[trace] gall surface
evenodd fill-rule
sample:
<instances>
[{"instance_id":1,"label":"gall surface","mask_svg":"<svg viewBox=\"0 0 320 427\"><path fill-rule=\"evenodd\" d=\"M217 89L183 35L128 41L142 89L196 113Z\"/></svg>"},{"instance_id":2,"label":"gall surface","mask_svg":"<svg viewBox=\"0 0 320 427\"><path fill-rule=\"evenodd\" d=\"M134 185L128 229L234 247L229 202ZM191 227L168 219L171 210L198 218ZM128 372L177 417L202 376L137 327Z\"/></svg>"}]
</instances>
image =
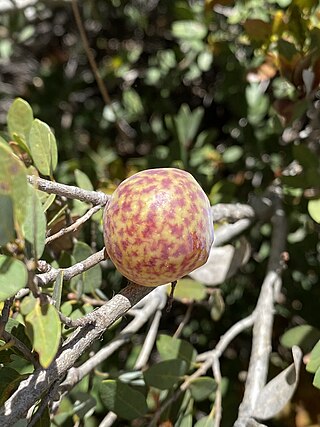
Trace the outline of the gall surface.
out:
<instances>
[{"instance_id":1,"label":"gall surface","mask_svg":"<svg viewBox=\"0 0 320 427\"><path fill-rule=\"evenodd\" d=\"M172 168L146 170L133 175L121 183L115 191L105 209L104 218L104 236L106 251L120 273L133 282L145 286L158 286L174 281L186 275L206 262L213 240L213 225L210 204L206 195L195 179L188 172Z\"/></svg>"}]
</instances>

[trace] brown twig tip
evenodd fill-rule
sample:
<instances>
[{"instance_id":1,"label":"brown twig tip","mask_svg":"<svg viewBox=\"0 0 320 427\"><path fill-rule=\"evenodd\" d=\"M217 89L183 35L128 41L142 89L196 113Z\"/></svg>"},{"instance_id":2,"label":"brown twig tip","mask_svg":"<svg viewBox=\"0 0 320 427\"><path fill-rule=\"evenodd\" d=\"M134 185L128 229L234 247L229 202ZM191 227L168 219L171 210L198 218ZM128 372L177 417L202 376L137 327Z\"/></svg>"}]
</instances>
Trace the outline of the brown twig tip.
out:
<instances>
[{"instance_id":1,"label":"brown twig tip","mask_svg":"<svg viewBox=\"0 0 320 427\"><path fill-rule=\"evenodd\" d=\"M171 311L173 302L174 295L174 291L177 284L177 281L173 281L172 283L171 281L171 289L168 301L168 306L167 304L166 312L169 313Z\"/></svg>"}]
</instances>

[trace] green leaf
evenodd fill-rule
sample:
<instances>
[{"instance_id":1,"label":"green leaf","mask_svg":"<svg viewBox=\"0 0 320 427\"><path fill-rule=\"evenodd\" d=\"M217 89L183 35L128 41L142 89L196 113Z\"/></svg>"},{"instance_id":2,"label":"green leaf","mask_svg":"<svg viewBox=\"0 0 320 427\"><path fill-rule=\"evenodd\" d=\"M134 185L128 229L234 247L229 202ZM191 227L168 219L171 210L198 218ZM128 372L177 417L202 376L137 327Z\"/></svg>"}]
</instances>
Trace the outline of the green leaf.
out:
<instances>
[{"instance_id":1,"label":"green leaf","mask_svg":"<svg viewBox=\"0 0 320 427\"><path fill-rule=\"evenodd\" d=\"M31 346L29 338L27 337L24 323L22 323L22 318L21 321L17 320L18 319L9 318L7 324L6 322L5 330L11 334L16 337L22 342L29 348L31 349Z\"/></svg>"},{"instance_id":2,"label":"green leaf","mask_svg":"<svg viewBox=\"0 0 320 427\"><path fill-rule=\"evenodd\" d=\"M314 221L318 223L320 223L320 198L318 199L310 200L308 203L308 210L309 214Z\"/></svg>"},{"instance_id":3,"label":"green leaf","mask_svg":"<svg viewBox=\"0 0 320 427\"><path fill-rule=\"evenodd\" d=\"M177 280L177 284L174 291L174 298L183 302L197 301L201 301L206 297L207 293L206 287L201 283L189 278Z\"/></svg>"},{"instance_id":4,"label":"green leaf","mask_svg":"<svg viewBox=\"0 0 320 427\"><path fill-rule=\"evenodd\" d=\"M195 39L202 40L206 36L207 32L207 27L203 24L199 22L191 20L181 20L173 22L172 27L172 32L173 36L182 39L190 39L194 40Z\"/></svg>"},{"instance_id":5,"label":"green leaf","mask_svg":"<svg viewBox=\"0 0 320 427\"><path fill-rule=\"evenodd\" d=\"M29 138L29 144L33 160L36 167L40 173L47 176L51 176L57 165L57 148L56 141L55 137L50 128L47 124L43 122L38 119L35 119L32 124L30 131Z\"/></svg>"},{"instance_id":6,"label":"green leaf","mask_svg":"<svg viewBox=\"0 0 320 427\"><path fill-rule=\"evenodd\" d=\"M306 366L306 370L309 372L314 373L319 369L320 365L320 339L312 350L309 361L308 362Z\"/></svg>"},{"instance_id":7,"label":"green leaf","mask_svg":"<svg viewBox=\"0 0 320 427\"><path fill-rule=\"evenodd\" d=\"M143 417L147 413L148 409L144 395L138 391L120 381L110 380L106 380L101 383L100 388L100 396L103 403L108 409L116 413L118 416L127 420L131 420Z\"/></svg>"},{"instance_id":8,"label":"green leaf","mask_svg":"<svg viewBox=\"0 0 320 427\"><path fill-rule=\"evenodd\" d=\"M211 394L215 392L216 388L216 383L214 379L210 377L199 377L201 378L197 378L190 383L189 389L194 400L198 401L202 401L208 398Z\"/></svg>"},{"instance_id":9,"label":"green leaf","mask_svg":"<svg viewBox=\"0 0 320 427\"><path fill-rule=\"evenodd\" d=\"M1 379L0 384L0 405L1 407L4 403L18 386L21 381L25 378L26 378L26 375L21 375L15 370L9 367L4 367L0 368L0 375Z\"/></svg>"},{"instance_id":10,"label":"green leaf","mask_svg":"<svg viewBox=\"0 0 320 427\"><path fill-rule=\"evenodd\" d=\"M197 422L194 426L195 427L214 427L214 418L209 415L202 418L198 421Z\"/></svg>"},{"instance_id":11,"label":"green leaf","mask_svg":"<svg viewBox=\"0 0 320 427\"><path fill-rule=\"evenodd\" d=\"M17 225L21 225L24 219L26 208L26 204L28 196L28 189L26 168L22 162L15 156L10 148L7 144L0 143L0 195L6 195L12 198L13 205L14 221Z\"/></svg>"},{"instance_id":12,"label":"green leaf","mask_svg":"<svg viewBox=\"0 0 320 427\"><path fill-rule=\"evenodd\" d=\"M95 291L95 289L99 288L101 284L102 278L101 268L100 265L97 265L84 272L79 276L72 279L71 284L73 288L81 281L83 286L83 293L91 293ZM92 250L89 245L88 245L83 242L77 242L74 247L73 256L76 262L80 262L92 255Z\"/></svg>"},{"instance_id":13,"label":"green leaf","mask_svg":"<svg viewBox=\"0 0 320 427\"><path fill-rule=\"evenodd\" d=\"M31 294L24 297L20 305L20 311L23 316L25 316L31 312L35 307L37 303L37 299Z\"/></svg>"},{"instance_id":14,"label":"green leaf","mask_svg":"<svg viewBox=\"0 0 320 427\"><path fill-rule=\"evenodd\" d=\"M178 359L183 360L187 363L187 368L189 368L195 361L197 353L193 346L187 341L180 339L174 338L168 335L159 335L156 343L157 349L160 355L162 360Z\"/></svg>"},{"instance_id":15,"label":"green leaf","mask_svg":"<svg viewBox=\"0 0 320 427\"><path fill-rule=\"evenodd\" d=\"M223 158L224 163L233 163L240 159L242 157L243 153L243 148L235 145L236 146L232 146L226 149L222 156Z\"/></svg>"},{"instance_id":16,"label":"green leaf","mask_svg":"<svg viewBox=\"0 0 320 427\"><path fill-rule=\"evenodd\" d=\"M33 114L32 109L28 103L28 102L20 98L16 98L11 105L8 112L7 120L9 133L12 138L15 139L15 134L20 138L21 138L23 142L28 144L28 140L29 134L32 124L33 118Z\"/></svg>"},{"instance_id":17,"label":"green leaf","mask_svg":"<svg viewBox=\"0 0 320 427\"><path fill-rule=\"evenodd\" d=\"M43 212L46 212L52 204L54 201L56 197L56 194L50 194L50 196L49 194L47 198L46 196L45 202L43 204Z\"/></svg>"},{"instance_id":18,"label":"green leaf","mask_svg":"<svg viewBox=\"0 0 320 427\"><path fill-rule=\"evenodd\" d=\"M26 207L26 215L23 224L22 228L24 233L25 238L33 248L32 254L35 258L39 258L43 253L45 245L46 231L47 224L46 221L46 217L43 211L43 208L39 198L36 190L33 186L29 184L28 187L28 195Z\"/></svg>"},{"instance_id":19,"label":"green leaf","mask_svg":"<svg viewBox=\"0 0 320 427\"><path fill-rule=\"evenodd\" d=\"M0 255L0 301L3 301L15 295L18 291L26 286L28 277L26 266L20 261L8 256Z\"/></svg>"},{"instance_id":20,"label":"green leaf","mask_svg":"<svg viewBox=\"0 0 320 427\"><path fill-rule=\"evenodd\" d=\"M84 190L93 191L94 189L92 184L89 178L85 173L78 169L77 168L74 172L75 174L75 178L77 186Z\"/></svg>"},{"instance_id":21,"label":"green leaf","mask_svg":"<svg viewBox=\"0 0 320 427\"><path fill-rule=\"evenodd\" d=\"M1 212L0 231L0 246L4 245L9 242L13 240L15 236L14 221L13 203L12 198L8 195L0 194L0 208Z\"/></svg>"},{"instance_id":22,"label":"green leaf","mask_svg":"<svg viewBox=\"0 0 320 427\"><path fill-rule=\"evenodd\" d=\"M299 346L304 352L309 352L320 339L320 331L316 328L312 326L308 325L301 325L291 329L284 333L280 339L281 344L289 349L295 345Z\"/></svg>"},{"instance_id":23,"label":"green leaf","mask_svg":"<svg viewBox=\"0 0 320 427\"><path fill-rule=\"evenodd\" d=\"M33 347L39 355L39 360L42 367L47 368L53 360L58 350L61 336L61 326L59 316L55 307L49 304L40 305L40 301L38 300L33 310L25 317L27 333L33 345Z\"/></svg>"},{"instance_id":24,"label":"green leaf","mask_svg":"<svg viewBox=\"0 0 320 427\"><path fill-rule=\"evenodd\" d=\"M320 368L318 368L315 374L313 381L313 385L319 389L320 389Z\"/></svg>"},{"instance_id":25,"label":"green leaf","mask_svg":"<svg viewBox=\"0 0 320 427\"><path fill-rule=\"evenodd\" d=\"M174 122L176 129L177 134L180 144L187 147L194 139L199 129L204 113L204 110L201 106L191 111L189 106L186 104L182 104L177 115L174 118Z\"/></svg>"},{"instance_id":26,"label":"green leaf","mask_svg":"<svg viewBox=\"0 0 320 427\"><path fill-rule=\"evenodd\" d=\"M193 427L193 419L192 414L187 413L182 416L181 420L178 424L177 427Z\"/></svg>"},{"instance_id":27,"label":"green leaf","mask_svg":"<svg viewBox=\"0 0 320 427\"><path fill-rule=\"evenodd\" d=\"M171 389L177 382L179 382L187 370L187 363L180 359L171 359L156 364L152 366L144 372L144 377L146 384L157 388L161 390Z\"/></svg>"}]
</instances>

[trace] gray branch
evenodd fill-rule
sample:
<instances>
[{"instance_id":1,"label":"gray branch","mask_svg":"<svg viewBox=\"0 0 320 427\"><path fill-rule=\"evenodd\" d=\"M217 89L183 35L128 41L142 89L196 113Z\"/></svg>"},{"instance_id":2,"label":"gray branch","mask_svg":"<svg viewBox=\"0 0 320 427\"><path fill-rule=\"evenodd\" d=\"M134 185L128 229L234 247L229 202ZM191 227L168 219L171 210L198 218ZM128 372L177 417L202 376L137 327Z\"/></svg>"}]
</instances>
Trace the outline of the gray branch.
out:
<instances>
[{"instance_id":1,"label":"gray branch","mask_svg":"<svg viewBox=\"0 0 320 427\"><path fill-rule=\"evenodd\" d=\"M116 295L103 306L87 315L91 317L92 322L81 328L79 328L66 340L53 363L46 369L38 369L25 380L21 382L18 388L12 396L8 399L0 410L0 425L3 427L11 427L15 422L24 417L30 407L36 403L48 390L55 381L63 379L67 372L75 363L78 359L92 344L95 340L99 339L106 329L110 326L133 306L145 296L151 292L153 288L134 285L129 285L120 293Z\"/></svg>"},{"instance_id":2,"label":"gray branch","mask_svg":"<svg viewBox=\"0 0 320 427\"><path fill-rule=\"evenodd\" d=\"M102 192L85 190L75 186L71 186L47 180L34 176L29 175L27 176L29 183L30 183L40 190L51 194L55 194L66 197L71 199L75 199L95 205L99 205L103 206L107 203L110 198L110 196Z\"/></svg>"},{"instance_id":3,"label":"gray branch","mask_svg":"<svg viewBox=\"0 0 320 427\"><path fill-rule=\"evenodd\" d=\"M38 274L36 275L37 279L42 286L52 282L57 278L59 272L62 272L64 280L69 280L74 277L80 274L94 266L98 264L105 259L105 249L103 249L96 253L95 253L84 260L75 264L71 267L58 269L54 268L49 265L45 266L49 269L44 273ZM40 260L39 263L43 263ZM42 266L42 264L39 265Z\"/></svg>"},{"instance_id":4,"label":"gray branch","mask_svg":"<svg viewBox=\"0 0 320 427\"><path fill-rule=\"evenodd\" d=\"M271 349L271 342L274 314L275 291L281 282L281 274L283 266L282 259L282 254L285 248L286 236L286 221L285 214L282 208L281 196L277 195L274 205L274 214L272 219L273 227L270 256L266 276L262 285L260 294L255 311L256 317L253 330L252 348L245 389L243 400L239 408L239 416L234 427L242 427L247 426L254 409L257 397L266 383Z\"/></svg>"}]
</instances>

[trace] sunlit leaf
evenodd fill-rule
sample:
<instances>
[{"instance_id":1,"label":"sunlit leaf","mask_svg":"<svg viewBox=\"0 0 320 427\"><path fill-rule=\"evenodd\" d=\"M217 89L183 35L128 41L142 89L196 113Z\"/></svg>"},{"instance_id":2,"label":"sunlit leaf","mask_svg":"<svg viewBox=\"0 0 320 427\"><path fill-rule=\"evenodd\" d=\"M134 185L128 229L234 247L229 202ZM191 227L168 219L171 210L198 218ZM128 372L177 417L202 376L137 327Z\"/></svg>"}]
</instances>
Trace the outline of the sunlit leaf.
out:
<instances>
[{"instance_id":1,"label":"sunlit leaf","mask_svg":"<svg viewBox=\"0 0 320 427\"><path fill-rule=\"evenodd\" d=\"M13 153L9 146L4 143L0 143L0 195L5 195L10 197L13 202L14 221L21 225L24 220L26 209L26 205L28 197L28 189L26 169L24 165Z\"/></svg>"},{"instance_id":2,"label":"sunlit leaf","mask_svg":"<svg viewBox=\"0 0 320 427\"><path fill-rule=\"evenodd\" d=\"M311 351L315 344L319 341L320 337L320 330L310 325L301 325L290 329L281 336L280 340L282 345L289 348L293 347L295 345L300 347L305 352Z\"/></svg>"},{"instance_id":3,"label":"sunlit leaf","mask_svg":"<svg viewBox=\"0 0 320 427\"><path fill-rule=\"evenodd\" d=\"M26 215L23 224L23 230L25 238L29 243L32 247L32 254L37 258L41 257L45 246L46 230L46 217L43 211L43 208L38 196L37 192L32 185L28 185L28 196L26 210Z\"/></svg>"},{"instance_id":4,"label":"sunlit leaf","mask_svg":"<svg viewBox=\"0 0 320 427\"><path fill-rule=\"evenodd\" d=\"M77 186L82 189L92 191L94 190L93 186L89 178L85 173L78 169L76 169L74 173L75 173L75 178Z\"/></svg>"},{"instance_id":5,"label":"sunlit leaf","mask_svg":"<svg viewBox=\"0 0 320 427\"><path fill-rule=\"evenodd\" d=\"M204 417L203 417L199 420L198 420L194 426L195 427L215 427L214 418L210 416L206 416Z\"/></svg>"},{"instance_id":6,"label":"sunlit leaf","mask_svg":"<svg viewBox=\"0 0 320 427\"><path fill-rule=\"evenodd\" d=\"M46 368L51 364L58 350L61 336L61 325L58 313L54 306L50 304L45 304L41 305L39 300L38 300L33 310L25 317L27 332L29 337L33 345L34 350L39 354L39 360L41 365Z\"/></svg>"},{"instance_id":7,"label":"sunlit leaf","mask_svg":"<svg viewBox=\"0 0 320 427\"><path fill-rule=\"evenodd\" d=\"M183 39L202 39L206 36L207 32L207 29L205 25L199 22L190 20L179 20L181 21L177 21L173 22L172 27L172 33L175 37Z\"/></svg>"},{"instance_id":8,"label":"sunlit leaf","mask_svg":"<svg viewBox=\"0 0 320 427\"><path fill-rule=\"evenodd\" d=\"M158 351L160 355L162 360L179 359L184 360L187 364L188 368L195 360L197 353L193 346L187 341L180 339L172 337L168 335L161 334L158 338L156 343Z\"/></svg>"},{"instance_id":9,"label":"sunlit leaf","mask_svg":"<svg viewBox=\"0 0 320 427\"><path fill-rule=\"evenodd\" d=\"M310 358L306 366L306 370L309 372L314 373L319 369L320 365L320 342L319 340L312 350L311 355L310 353Z\"/></svg>"},{"instance_id":10,"label":"sunlit leaf","mask_svg":"<svg viewBox=\"0 0 320 427\"><path fill-rule=\"evenodd\" d=\"M15 134L24 141L23 142L28 144L28 139L33 119L33 114L32 109L28 103L28 102L20 98L16 98L9 108L7 119L8 127L9 132L12 139L15 139Z\"/></svg>"},{"instance_id":11,"label":"sunlit leaf","mask_svg":"<svg viewBox=\"0 0 320 427\"><path fill-rule=\"evenodd\" d=\"M48 125L36 118L32 123L29 136L29 144L33 160L36 167L40 173L44 175L51 176L57 165L57 148L55 136Z\"/></svg>"},{"instance_id":12,"label":"sunlit leaf","mask_svg":"<svg viewBox=\"0 0 320 427\"><path fill-rule=\"evenodd\" d=\"M320 199L313 199L315 200L310 200L308 203L308 211L312 219L318 223L320 223Z\"/></svg>"},{"instance_id":13,"label":"sunlit leaf","mask_svg":"<svg viewBox=\"0 0 320 427\"><path fill-rule=\"evenodd\" d=\"M183 279L179 279L174 290L174 298L183 302L201 301L206 297L207 293L205 286L201 283L189 278L185 278ZM168 290L169 292L169 287Z\"/></svg>"}]
</instances>

